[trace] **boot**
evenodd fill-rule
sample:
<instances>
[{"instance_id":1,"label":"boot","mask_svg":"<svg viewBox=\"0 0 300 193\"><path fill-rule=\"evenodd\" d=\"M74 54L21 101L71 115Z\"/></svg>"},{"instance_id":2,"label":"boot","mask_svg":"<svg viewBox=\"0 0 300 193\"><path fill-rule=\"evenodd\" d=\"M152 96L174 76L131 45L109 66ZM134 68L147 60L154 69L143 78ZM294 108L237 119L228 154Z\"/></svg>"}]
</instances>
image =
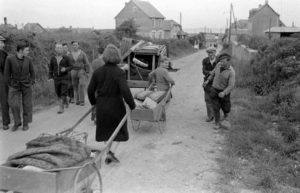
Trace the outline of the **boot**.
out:
<instances>
[{"instance_id":1,"label":"boot","mask_svg":"<svg viewBox=\"0 0 300 193\"><path fill-rule=\"evenodd\" d=\"M61 99L59 99L59 109L57 113L60 114L62 114L64 111L64 107L63 100Z\"/></svg>"},{"instance_id":2,"label":"boot","mask_svg":"<svg viewBox=\"0 0 300 193\"><path fill-rule=\"evenodd\" d=\"M65 108L68 108L69 106L69 102L68 97L64 97L63 100L63 102L65 106Z\"/></svg>"}]
</instances>

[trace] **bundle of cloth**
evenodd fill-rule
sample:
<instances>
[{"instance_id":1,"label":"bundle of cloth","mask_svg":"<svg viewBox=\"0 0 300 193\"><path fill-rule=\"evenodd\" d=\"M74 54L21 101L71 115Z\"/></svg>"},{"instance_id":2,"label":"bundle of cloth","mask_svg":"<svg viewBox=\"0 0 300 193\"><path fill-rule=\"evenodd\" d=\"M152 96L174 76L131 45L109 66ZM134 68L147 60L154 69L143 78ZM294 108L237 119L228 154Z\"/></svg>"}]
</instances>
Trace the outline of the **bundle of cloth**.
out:
<instances>
[{"instance_id":1,"label":"bundle of cloth","mask_svg":"<svg viewBox=\"0 0 300 193\"><path fill-rule=\"evenodd\" d=\"M8 158L4 166L22 168L26 166L32 166L46 170L69 167L74 166L84 161L90 157L91 153L91 149L85 144L73 139L63 136L41 136L25 144L27 146L26 150L25 150L12 155Z\"/></svg>"},{"instance_id":2,"label":"bundle of cloth","mask_svg":"<svg viewBox=\"0 0 300 193\"><path fill-rule=\"evenodd\" d=\"M135 102L137 107L144 108L152 109L155 108L158 103L165 97L166 93L166 91L160 91L144 90L146 91L142 91L135 94L134 98L136 99Z\"/></svg>"}]
</instances>

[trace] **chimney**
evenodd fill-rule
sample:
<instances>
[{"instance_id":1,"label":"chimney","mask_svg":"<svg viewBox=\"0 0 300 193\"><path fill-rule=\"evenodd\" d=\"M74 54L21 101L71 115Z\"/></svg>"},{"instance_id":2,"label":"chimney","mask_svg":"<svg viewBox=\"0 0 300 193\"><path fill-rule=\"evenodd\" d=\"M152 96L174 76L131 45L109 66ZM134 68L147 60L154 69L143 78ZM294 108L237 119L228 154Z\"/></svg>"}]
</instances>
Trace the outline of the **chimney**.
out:
<instances>
[{"instance_id":1,"label":"chimney","mask_svg":"<svg viewBox=\"0 0 300 193\"><path fill-rule=\"evenodd\" d=\"M265 0L265 4L268 4L268 0Z\"/></svg>"},{"instance_id":2,"label":"chimney","mask_svg":"<svg viewBox=\"0 0 300 193\"><path fill-rule=\"evenodd\" d=\"M295 27L294 22L292 22L292 27Z\"/></svg>"},{"instance_id":3,"label":"chimney","mask_svg":"<svg viewBox=\"0 0 300 193\"><path fill-rule=\"evenodd\" d=\"M263 7L261 6L263 5L259 4L259 8Z\"/></svg>"},{"instance_id":4,"label":"chimney","mask_svg":"<svg viewBox=\"0 0 300 193\"><path fill-rule=\"evenodd\" d=\"M7 25L7 19L8 18L4 17L4 25Z\"/></svg>"}]
</instances>

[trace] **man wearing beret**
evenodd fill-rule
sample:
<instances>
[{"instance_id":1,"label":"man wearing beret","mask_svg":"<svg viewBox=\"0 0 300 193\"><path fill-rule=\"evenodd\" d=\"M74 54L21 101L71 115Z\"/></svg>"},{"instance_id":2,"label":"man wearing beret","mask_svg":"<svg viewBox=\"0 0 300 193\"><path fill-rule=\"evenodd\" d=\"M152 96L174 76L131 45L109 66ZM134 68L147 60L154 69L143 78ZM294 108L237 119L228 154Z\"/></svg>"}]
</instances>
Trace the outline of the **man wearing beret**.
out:
<instances>
[{"instance_id":1,"label":"man wearing beret","mask_svg":"<svg viewBox=\"0 0 300 193\"><path fill-rule=\"evenodd\" d=\"M206 81L215 67L217 63L216 62L216 48L214 47L208 47L206 51L208 55L208 57L204 58L202 62L202 70L204 77L204 82ZM212 82L211 82L205 87L204 88L204 95L206 106L207 112L207 116L206 120L207 122L211 122L212 121L214 117L213 113L213 109L212 104L209 93Z\"/></svg>"},{"instance_id":2,"label":"man wearing beret","mask_svg":"<svg viewBox=\"0 0 300 193\"><path fill-rule=\"evenodd\" d=\"M5 83L4 78L4 72L5 62L8 54L4 51L5 42L4 44L5 38L1 36L0 37L0 101L2 112L2 119L3 129L5 130L9 129L10 119L9 113L8 94L8 85Z\"/></svg>"},{"instance_id":3,"label":"man wearing beret","mask_svg":"<svg viewBox=\"0 0 300 193\"><path fill-rule=\"evenodd\" d=\"M235 84L235 72L232 66L231 65L231 55L230 55L226 53L222 53L218 58L218 62L219 61L216 67L208 78L204 83L203 86L206 87L209 83L209 82L213 81L212 86L210 89L210 94L212 102L214 114L215 122L215 127L216 129L223 128L223 127L220 122L220 110L221 108L224 113L224 119L226 119L231 109L230 94Z\"/></svg>"}]
</instances>

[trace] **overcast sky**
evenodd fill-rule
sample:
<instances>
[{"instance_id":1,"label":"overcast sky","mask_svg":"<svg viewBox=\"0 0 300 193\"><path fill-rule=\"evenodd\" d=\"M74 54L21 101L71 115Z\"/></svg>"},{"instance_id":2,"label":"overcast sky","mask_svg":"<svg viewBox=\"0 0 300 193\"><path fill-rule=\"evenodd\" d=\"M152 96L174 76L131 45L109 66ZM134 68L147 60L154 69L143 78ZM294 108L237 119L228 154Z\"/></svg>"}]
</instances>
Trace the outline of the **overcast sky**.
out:
<instances>
[{"instance_id":1,"label":"overcast sky","mask_svg":"<svg viewBox=\"0 0 300 193\"><path fill-rule=\"evenodd\" d=\"M93 27L99 29L110 29L115 27L115 22L114 18L129 0L0 0L0 23L3 23L3 17L7 17L9 23L21 25L22 23L33 22L37 22L46 27L59 27L63 26L67 27L71 26L76 27ZM182 24L184 29L193 28L202 28L205 26L208 28L226 28L226 21L229 16L230 3L233 3L235 15L238 19L248 19L249 9L258 7L259 4L264 4L266 0L147 0L154 6L168 19L172 19L179 22L179 16L182 11ZM293 20L296 26L300 26L300 17L299 13L300 7L300 0L269 0L269 3L280 16L281 20L288 26L292 25Z\"/></svg>"}]
</instances>

